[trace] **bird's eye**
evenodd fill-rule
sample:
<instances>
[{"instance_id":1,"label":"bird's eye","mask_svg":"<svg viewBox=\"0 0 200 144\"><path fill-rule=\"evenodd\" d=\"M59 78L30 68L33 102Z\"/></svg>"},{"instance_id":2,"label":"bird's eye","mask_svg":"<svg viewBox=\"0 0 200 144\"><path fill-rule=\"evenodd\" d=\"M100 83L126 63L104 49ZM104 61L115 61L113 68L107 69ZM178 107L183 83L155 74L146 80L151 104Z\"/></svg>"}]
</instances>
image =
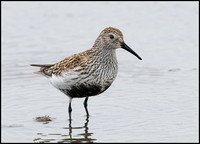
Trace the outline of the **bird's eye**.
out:
<instances>
[{"instance_id":1,"label":"bird's eye","mask_svg":"<svg viewBox=\"0 0 200 144\"><path fill-rule=\"evenodd\" d=\"M110 38L111 39L115 38L114 37L111 33Z\"/></svg>"}]
</instances>

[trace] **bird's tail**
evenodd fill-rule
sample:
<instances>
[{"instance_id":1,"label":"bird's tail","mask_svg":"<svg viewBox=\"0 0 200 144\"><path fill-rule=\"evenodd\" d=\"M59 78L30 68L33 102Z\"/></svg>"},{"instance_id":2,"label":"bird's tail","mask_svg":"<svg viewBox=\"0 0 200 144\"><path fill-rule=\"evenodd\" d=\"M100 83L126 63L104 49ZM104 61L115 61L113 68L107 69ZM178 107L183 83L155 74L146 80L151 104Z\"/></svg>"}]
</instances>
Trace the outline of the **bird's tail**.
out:
<instances>
[{"instance_id":1,"label":"bird's tail","mask_svg":"<svg viewBox=\"0 0 200 144\"><path fill-rule=\"evenodd\" d=\"M40 67L40 71L34 72L34 74L42 74L46 76L48 76L46 75L50 76L49 73L48 74L45 70L49 68L55 64L30 64L30 66L33 66Z\"/></svg>"},{"instance_id":2,"label":"bird's tail","mask_svg":"<svg viewBox=\"0 0 200 144\"><path fill-rule=\"evenodd\" d=\"M54 65L55 64L30 64L30 66L45 67L50 67Z\"/></svg>"}]
</instances>

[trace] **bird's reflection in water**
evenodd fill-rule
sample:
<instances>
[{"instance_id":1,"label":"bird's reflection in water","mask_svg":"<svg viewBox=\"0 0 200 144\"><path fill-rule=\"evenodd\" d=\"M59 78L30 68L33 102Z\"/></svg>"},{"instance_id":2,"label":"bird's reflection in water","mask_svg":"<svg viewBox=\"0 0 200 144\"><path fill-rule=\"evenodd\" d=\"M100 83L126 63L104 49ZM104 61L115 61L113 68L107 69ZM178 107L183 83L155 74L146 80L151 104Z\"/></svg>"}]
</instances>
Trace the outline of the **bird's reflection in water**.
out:
<instances>
[{"instance_id":1,"label":"bird's reflection in water","mask_svg":"<svg viewBox=\"0 0 200 144\"><path fill-rule=\"evenodd\" d=\"M46 135L42 133L36 133L41 137L39 138L37 138L32 141L37 142L57 142L61 143L66 142L79 143L84 142L84 143L88 142L86 143L91 143L95 141L97 139L92 139L91 137L93 133L90 133L89 130L88 126L89 118L88 116L84 125L85 126L79 127L73 127L72 124L71 120L69 120L69 125L68 127L64 127L64 129L68 129L68 134L67 132L64 134L56 134L58 133L50 134L46 134ZM81 133L76 134L78 135L73 135L73 132L76 132L76 130L82 130L80 129L85 130ZM53 137L57 137L58 138L53 138ZM41 138L43 137L45 137L46 138ZM48 137L50 136L51 138Z\"/></svg>"}]
</instances>

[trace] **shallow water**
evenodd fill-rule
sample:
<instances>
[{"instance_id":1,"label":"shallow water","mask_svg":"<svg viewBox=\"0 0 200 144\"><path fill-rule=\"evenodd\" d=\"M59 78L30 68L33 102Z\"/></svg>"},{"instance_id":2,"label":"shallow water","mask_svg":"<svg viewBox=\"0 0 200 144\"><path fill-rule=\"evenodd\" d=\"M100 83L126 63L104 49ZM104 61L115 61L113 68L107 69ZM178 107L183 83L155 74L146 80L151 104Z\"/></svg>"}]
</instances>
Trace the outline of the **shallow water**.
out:
<instances>
[{"instance_id":1,"label":"shallow water","mask_svg":"<svg viewBox=\"0 0 200 144\"><path fill-rule=\"evenodd\" d=\"M197 2L183 2L179 3L175 2L126 2L122 3L114 2L97 2L93 3L87 2L83 3L79 2L41 2L2 2L2 9L2 115L1 129L2 133L2 142L196 142L199 140L198 131L198 99L198 41L198 9ZM39 69L28 66L32 63L55 63L73 54L90 48L101 30L109 26L118 27L124 34L125 42L137 52L144 59L141 61L124 50L117 50L117 54L119 66L118 76L110 88L102 94L98 96L89 98L88 103L88 108L91 116L87 119L83 105L84 99L73 99L72 104L72 121L70 125L67 111L69 98L54 88L45 77L32 74ZM34 121L36 117L46 115L52 116L52 121L47 123Z\"/></svg>"}]
</instances>

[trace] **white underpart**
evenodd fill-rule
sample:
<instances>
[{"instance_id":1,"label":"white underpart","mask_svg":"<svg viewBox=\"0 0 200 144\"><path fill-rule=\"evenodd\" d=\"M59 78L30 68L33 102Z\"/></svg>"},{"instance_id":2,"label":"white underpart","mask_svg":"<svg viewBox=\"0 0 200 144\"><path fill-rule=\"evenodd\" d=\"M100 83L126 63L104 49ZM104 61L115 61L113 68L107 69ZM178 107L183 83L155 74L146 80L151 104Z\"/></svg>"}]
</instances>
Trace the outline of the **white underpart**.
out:
<instances>
[{"instance_id":1,"label":"white underpart","mask_svg":"<svg viewBox=\"0 0 200 144\"><path fill-rule=\"evenodd\" d=\"M70 89L70 87L79 81L79 76L80 72L75 72L74 70L70 70L65 72L64 72L59 76L52 74L52 77L50 79L51 84L58 89ZM76 67L75 69L77 69Z\"/></svg>"},{"instance_id":2,"label":"white underpart","mask_svg":"<svg viewBox=\"0 0 200 144\"><path fill-rule=\"evenodd\" d=\"M115 78L117 73L117 71L115 72L114 73L108 70L106 74L105 71L101 70L102 68L102 66L100 66L89 76L89 78L87 74L80 74L80 72L76 72L72 70L68 71L65 72L60 75L62 76L58 76L53 74L51 78L50 79L51 84L58 89L66 89L70 90L72 86L77 86L81 84L88 85L98 85L102 87L102 91L104 89L105 83L109 84L109 83L111 84Z\"/></svg>"},{"instance_id":3,"label":"white underpart","mask_svg":"<svg viewBox=\"0 0 200 144\"><path fill-rule=\"evenodd\" d=\"M113 82L116 77L118 69L117 63L116 56L115 52L111 53L109 53L104 56L98 58L98 60L93 62L91 67L91 65L90 64L90 68L86 68L77 72L81 67L78 66L71 70L66 71L64 72L59 76L53 74L51 78L50 79L52 85L58 89L72 90L71 89L71 87L76 86L84 85L89 87L92 86L99 86L101 87L101 91L104 91L106 87L107 87Z\"/></svg>"}]
</instances>

